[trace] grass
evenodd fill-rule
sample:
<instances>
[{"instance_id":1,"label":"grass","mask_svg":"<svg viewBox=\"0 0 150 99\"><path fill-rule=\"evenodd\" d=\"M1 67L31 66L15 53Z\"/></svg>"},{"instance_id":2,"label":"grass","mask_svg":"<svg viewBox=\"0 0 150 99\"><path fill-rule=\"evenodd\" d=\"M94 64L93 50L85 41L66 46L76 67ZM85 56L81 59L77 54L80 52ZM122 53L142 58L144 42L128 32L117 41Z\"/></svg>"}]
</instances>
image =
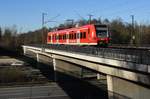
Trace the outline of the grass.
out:
<instances>
[{"instance_id":1,"label":"grass","mask_svg":"<svg viewBox=\"0 0 150 99\"><path fill-rule=\"evenodd\" d=\"M4 68L0 70L0 82L3 83L17 82L23 82L27 80L26 78L26 74L24 73L20 70L18 69L20 68Z\"/></svg>"}]
</instances>

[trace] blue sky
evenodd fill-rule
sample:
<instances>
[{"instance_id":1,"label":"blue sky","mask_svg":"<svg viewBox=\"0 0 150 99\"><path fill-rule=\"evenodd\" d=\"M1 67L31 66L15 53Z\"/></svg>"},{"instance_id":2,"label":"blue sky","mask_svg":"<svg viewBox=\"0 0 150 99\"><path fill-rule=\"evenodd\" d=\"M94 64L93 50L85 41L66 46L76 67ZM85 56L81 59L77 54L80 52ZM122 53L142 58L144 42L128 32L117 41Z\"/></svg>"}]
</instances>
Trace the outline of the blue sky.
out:
<instances>
[{"instance_id":1,"label":"blue sky","mask_svg":"<svg viewBox=\"0 0 150 99\"><path fill-rule=\"evenodd\" d=\"M49 27L56 26L61 23L62 23L67 19L76 19L74 20L80 19L79 15L78 14L86 19L88 18L89 13L95 16L92 17L95 18L101 17L102 19L107 18L110 20L120 17L126 22L131 22L131 18L130 15L135 15L135 20L139 22L140 23L145 23L150 22L150 0L0 0L0 26L3 27L9 27L13 25L16 25L18 30L23 31L21 32L37 29L41 27L41 13L44 12L48 13L46 17L45 16L46 20L48 20L57 15L60 14L60 16L54 19L58 23L49 23L45 25Z\"/></svg>"}]
</instances>

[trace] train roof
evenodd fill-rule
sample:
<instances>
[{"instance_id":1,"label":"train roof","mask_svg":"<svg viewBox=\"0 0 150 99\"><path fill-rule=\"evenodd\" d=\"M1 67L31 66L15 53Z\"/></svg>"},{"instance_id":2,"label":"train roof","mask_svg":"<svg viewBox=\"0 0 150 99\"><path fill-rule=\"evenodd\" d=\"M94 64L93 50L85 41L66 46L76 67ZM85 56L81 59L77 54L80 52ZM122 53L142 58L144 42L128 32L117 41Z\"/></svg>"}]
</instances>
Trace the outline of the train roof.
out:
<instances>
[{"instance_id":1,"label":"train roof","mask_svg":"<svg viewBox=\"0 0 150 99\"><path fill-rule=\"evenodd\" d=\"M103 27L107 27L107 25L101 24L88 24L83 26L70 28L60 30L48 32L51 33L55 33L58 32L56 33L61 32L71 31L84 28L88 28L92 26L94 26L99 27L97 26Z\"/></svg>"},{"instance_id":2,"label":"train roof","mask_svg":"<svg viewBox=\"0 0 150 99\"><path fill-rule=\"evenodd\" d=\"M89 24L87 25L86 25L78 27L69 28L60 30L49 32L50 33L51 33L54 32L52 33L59 32L72 31L78 29L84 28L88 28L92 26L93 25L95 24Z\"/></svg>"}]
</instances>

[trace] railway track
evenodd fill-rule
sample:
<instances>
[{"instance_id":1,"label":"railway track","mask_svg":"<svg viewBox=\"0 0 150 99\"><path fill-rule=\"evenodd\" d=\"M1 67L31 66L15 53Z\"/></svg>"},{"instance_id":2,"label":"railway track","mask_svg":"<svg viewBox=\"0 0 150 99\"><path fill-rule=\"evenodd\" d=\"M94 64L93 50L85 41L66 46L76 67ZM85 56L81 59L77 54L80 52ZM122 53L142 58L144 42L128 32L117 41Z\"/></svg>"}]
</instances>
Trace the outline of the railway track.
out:
<instances>
[{"instance_id":1,"label":"railway track","mask_svg":"<svg viewBox=\"0 0 150 99\"><path fill-rule=\"evenodd\" d=\"M54 45L48 44L50 45L44 44L46 45L31 45L29 46L38 47L43 49L47 48L51 49L64 51L74 53L83 54L93 56L105 58L109 59L113 59L123 61L131 62L139 64L145 64L149 65L150 63L149 61L150 57L150 53L149 49L134 48L130 48L124 47L126 48L121 47L123 48L117 47L110 47L112 46L105 48L99 47L87 46L83 46L67 45Z\"/></svg>"},{"instance_id":2,"label":"railway track","mask_svg":"<svg viewBox=\"0 0 150 99\"><path fill-rule=\"evenodd\" d=\"M60 48L64 49L62 48L75 49L73 48L78 49L82 49L97 50L119 50L124 51L122 50L135 51L150 51L150 45L148 46L136 46L122 45L124 46L118 45L111 45L107 47L92 46L84 46L74 45L70 45L56 44L42 44L44 45L38 44L39 45L35 44L30 46L33 46L47 48L51 47L50 48L62 49Z\"/></svg>"},{"instance_id":3,"label":"railway track","mask_svg":"<svg viewBox=\"0 0 150 99\"><path fill-rule=\"evenodd\" d=\"M150 45L139 46L133 45L122 45L114 44L112 45L111 45L107 48L113 48L120 49L124 49L137 50L146 50L150 51Z\"/></svg>"}]
</instances>

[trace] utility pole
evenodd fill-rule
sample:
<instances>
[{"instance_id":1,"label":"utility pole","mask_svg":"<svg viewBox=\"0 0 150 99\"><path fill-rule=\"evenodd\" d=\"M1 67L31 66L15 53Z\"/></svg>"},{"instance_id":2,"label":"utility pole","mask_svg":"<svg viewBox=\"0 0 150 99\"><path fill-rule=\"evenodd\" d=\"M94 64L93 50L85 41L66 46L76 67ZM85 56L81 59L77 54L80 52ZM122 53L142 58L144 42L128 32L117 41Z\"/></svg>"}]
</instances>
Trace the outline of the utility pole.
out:
<instances>
[{"instance_id":1,"label":"utility pole","mask_svg":"<svg viewBox=\"0 0 150 99\"><path fill-rule=\"evenodd\" d=\"M89 18L89 24L91 24L91 20L93 15L92 14L88 14Z\"/></svg>"},{"instance_id":2,"label":"utility pole","mask_svg":"<svg viewBox=\"0 0 150 99\"><path fill-rule=\"evenodd\" d=\"M139 43L138 41L139 45L140 47L142 43L142 41L141 43L142 39L143 27L140 23L139 37L139 41L138 39Z\"/></svg>"},{"instance_id":3,"label":"utility pole","mask_svg":"<svg viewBox=\"0 0 150 99\"><path fill-rule=\"evenodd\" d=\"M45 15L47 15L46 13L42 13L42 34L41 37L42 37L42 45L44 44L44 24L45 24ZM43 47L43 46L42 46Z\"/></svg>"},{"instance_id":4,"label":"utility pole","mask_svg":"<svg viewBox=\"0 0 150 99\"><path fill-rule=\"evenodd\" d=\"M42 13L42 28L41 32L42 30L41 37L42 41L40 42L42 42L41 47L43 52L44 50L44 45L42 44L46 43L44 41L44 24L48 23L49 22L56 22L58 21L54 21L52 20L56 18L61 15L57 14L59 15L56 16L47 21L45 21L45 15L47 15L47 13Z\"/></svg>"},{"instance_id":5,"label":"utility pole","mask_svg":"<svg viewBox=\"0 0 150 99\"><path fill-rule=\"evenodd\" d=\"M99 17L98 20L98 24L101 24L101 17Z\"/></svg>"},{"instance_id":6,"label":"utility pole","mask_svg":"<svg viewBox=\"0 0 150 99\"><path fill-rule=\"evenodd\" d=\"M134 15L131 15L132 20L132 24L131 37L131 44L134 44L135 43L135 39L134 26Z\"/></svg>"}]
</instances>

